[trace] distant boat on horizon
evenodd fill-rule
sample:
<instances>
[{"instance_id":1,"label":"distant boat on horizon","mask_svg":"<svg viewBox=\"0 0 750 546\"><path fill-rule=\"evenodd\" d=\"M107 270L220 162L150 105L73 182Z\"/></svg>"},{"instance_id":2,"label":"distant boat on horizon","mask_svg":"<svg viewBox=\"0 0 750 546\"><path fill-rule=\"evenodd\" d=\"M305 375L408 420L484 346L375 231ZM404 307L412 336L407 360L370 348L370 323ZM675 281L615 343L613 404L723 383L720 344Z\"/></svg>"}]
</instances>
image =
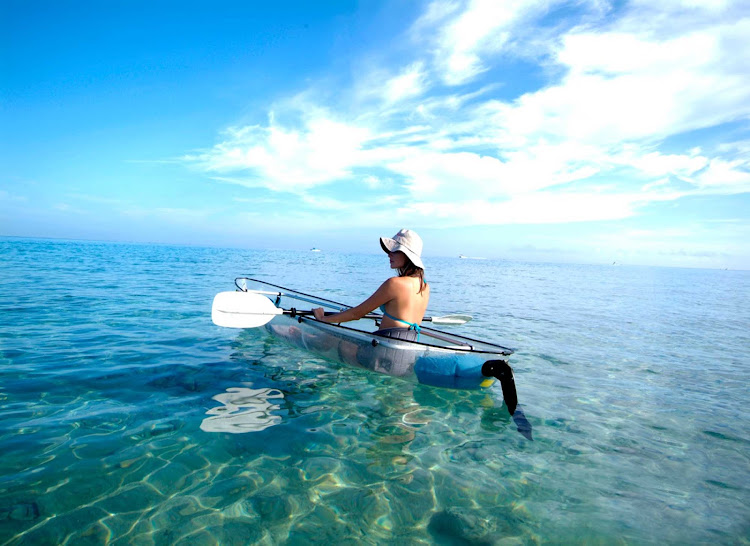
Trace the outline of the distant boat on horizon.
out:
<instances>
[{"instance_id":1,"label":"distant boat on horizon","mask_svg":"<svg viewBox=\"0 0 750 546\"><path fill-rule=\"evenodd\" d=\"M321 252L321 250L315 247L314 247L310 250L313 252Z\"/></svg>"},{"instance_id":2,"label":"distant boat on horizon","mask_svg":"<svg viewBox=\"0 0 750 546\"><path fill-rule=\"evenodd\" d=\"M459 257L459 259L465 259L480 260L484 260L487 258L483 257L474 257L466 256L462 254L460 254Z\"/></svg>"}]
</instances>

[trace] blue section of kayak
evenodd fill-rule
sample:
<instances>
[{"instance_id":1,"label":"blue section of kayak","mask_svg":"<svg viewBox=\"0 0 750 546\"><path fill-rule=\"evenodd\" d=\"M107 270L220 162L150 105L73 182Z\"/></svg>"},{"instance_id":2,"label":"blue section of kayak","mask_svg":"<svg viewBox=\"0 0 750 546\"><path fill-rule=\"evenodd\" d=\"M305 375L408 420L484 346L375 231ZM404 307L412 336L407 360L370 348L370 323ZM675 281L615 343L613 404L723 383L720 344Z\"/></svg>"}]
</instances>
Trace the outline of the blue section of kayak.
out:
<instances>
[{"instance_id":1,"label":"blue section of kayak","mask_svg":"<svg viewBox=\"0 0 750 546\"><path fill-rule=\"evenodd\" d=\"M485 359L473 354L435 355L426 354L417 358L413 368L419 383L441 387L463 389L477 389L481 382L487 378L480 372Z\"/></svg>"}]
</instances>

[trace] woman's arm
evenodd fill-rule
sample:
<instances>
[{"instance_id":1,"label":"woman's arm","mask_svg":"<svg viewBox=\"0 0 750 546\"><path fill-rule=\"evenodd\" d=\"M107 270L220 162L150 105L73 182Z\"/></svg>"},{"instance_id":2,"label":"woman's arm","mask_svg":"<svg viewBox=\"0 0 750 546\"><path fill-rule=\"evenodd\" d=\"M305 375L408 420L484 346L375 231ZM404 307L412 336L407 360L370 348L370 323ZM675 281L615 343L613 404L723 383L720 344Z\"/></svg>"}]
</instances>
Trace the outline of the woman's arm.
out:
<instances>
[{"instance_id":1,"label":"woman's arm","mask_svg":"<svg viewBox=\"0 0 750 546\"><path fill-rule=\"evenodd\" d=\"M380 306L385 304L396 296L395 286L392 278L387 280L366 300L357 306L338 313L325 315L322 307L313 309L314 316L318 321L329 323L339 323L352 321L360 319Z\"/></svg>"}]
</instances>

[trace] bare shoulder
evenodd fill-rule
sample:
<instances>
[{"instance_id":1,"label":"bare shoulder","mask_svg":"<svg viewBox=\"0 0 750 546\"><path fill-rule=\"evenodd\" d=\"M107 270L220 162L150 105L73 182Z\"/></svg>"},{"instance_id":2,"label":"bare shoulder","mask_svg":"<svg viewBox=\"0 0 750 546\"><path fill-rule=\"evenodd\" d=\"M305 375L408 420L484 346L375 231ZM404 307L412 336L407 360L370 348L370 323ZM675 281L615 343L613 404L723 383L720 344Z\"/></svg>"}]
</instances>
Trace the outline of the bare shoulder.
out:
<instances>
[{"instance_id":1,"label":"bare shoulder","mask_svg":"<svg viewBox=\"0 0 750 546\"><path fill-rule=\"evenodd\" d=\"M398 292L402 290L407 286L404 282L406 278L400 277L389 277L380 287L390 293Z\"/></svg>"},{"instance_id":2,"label":"bare shoulder","mask_svg":"<svg viewBox=\"0 0 750 546\"><path fill-rule=\"evenodd\" d=\"M385 282L383 286L388 286L389 290L399 293L402 293L406 292L411 293L415 286L415 279L412 277L391 277ZM425 289L429 295L429 285L425 283Z\"/></svg>"},{"instance_id":3,"label":"bare shoulder","mask_svg":"<svg viewBox=\"0 0 750 546\"><path fill-rule=\"evenodd\" d=\"M385 281L385 284L389 284L387 285L398 288L402 287L406 287L410 285L411 281L411 277L406 277L394 276Z\"/></svg>"}]
</instances>

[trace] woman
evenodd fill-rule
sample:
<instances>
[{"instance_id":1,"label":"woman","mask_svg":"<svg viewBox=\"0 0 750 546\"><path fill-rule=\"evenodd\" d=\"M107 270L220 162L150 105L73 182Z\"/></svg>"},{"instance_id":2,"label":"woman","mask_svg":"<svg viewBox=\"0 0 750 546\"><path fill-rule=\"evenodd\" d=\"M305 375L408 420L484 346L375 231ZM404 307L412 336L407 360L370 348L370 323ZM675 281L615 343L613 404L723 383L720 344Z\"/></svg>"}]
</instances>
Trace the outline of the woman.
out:
<instances>
[{"instance_id":1,"label":"woman","mask_svg":"<svg viewBox=\"0 0 750 546\"><path fill-rule=\"evenodd\" d=\"M380 238L381 247L389 256L391 269L398 269L399 275L388 279L363 303L339 313L325 315L323 308L312 309L317 320L328 323L338 323L358 320L379 307L384 314L379 330L374 333L383 336L413 341L418 338L421 323L429 301L430 287L424 280L424 266L421 259L423 244L421 238L413 231L403 228L392 238Z\"/></svg>"}]
</instances>

